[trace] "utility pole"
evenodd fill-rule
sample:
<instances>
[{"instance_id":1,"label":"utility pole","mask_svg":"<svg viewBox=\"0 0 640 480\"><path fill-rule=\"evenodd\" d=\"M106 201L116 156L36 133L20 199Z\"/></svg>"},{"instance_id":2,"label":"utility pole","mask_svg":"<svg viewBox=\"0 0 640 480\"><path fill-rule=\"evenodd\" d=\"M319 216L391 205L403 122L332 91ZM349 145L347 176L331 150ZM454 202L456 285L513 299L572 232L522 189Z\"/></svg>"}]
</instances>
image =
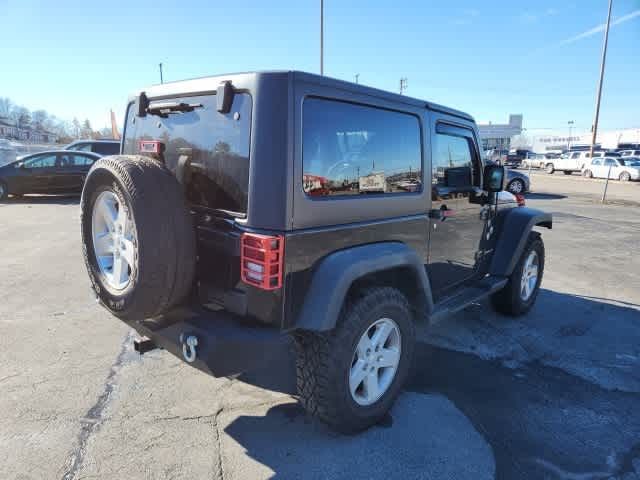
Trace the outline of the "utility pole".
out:
<instances>
[{"instance_id":1,"label":"utility pole","mask_svg":"<svg viewBox=\"0 0 640 480\"><path fill-rule=\"evenodd\" d=\"M608 15L605 29L603 49L602 52L601 66L596 101L594 122L592 126L592 139L590 149L590 158L593 158L593 153L596 140L599 115L603 80L604 74L609 30L612 7L612 0L609 0Z\"/></svg>"},{"instance_id":2,"label":"utility pole","mask_svg":"<svg viewBox=\"0 0 640 480\"><path fill-rule=\"evenodd\" d=\"M569 127L569 137L567 143L568 147L567 149L569 152L571 143L572 127L575 121L571 120L567 122L567 123Z\"/></svg>"},{"instance_id":3,"label":"utility pole","mask_svg":"<svg viewBox=\"0 0 640 480\"><path fill-rule=\"evenodd\" d=\"M359 74L355 74L355 83L358 84L359 82L359 78L360 74L358 73Z\"/></svg>"},{"instance_id":4,"label":"utility pole","mask_svg":"<svg viewBox=\"0 0 640 480\"><path fill-rule=\"evenodd\" d=\"M401 79L400 77L400 81L399 92L401 96L407 88L407 79L406 77L402 77Z\"/></svg>"},{"instance_id":5,"label":"utility pole","mask_svg":"<svg viewBox=\"0 0 640 480\"><path fill-rule=\"evenodd\" d=\"M323 43L324 45L324 0L320 0L320 75L324 75L324 69L323 52L324 48Z\"/></svg>"},{"instance_id":6,"label":"utility pole","mask_svg":"<svg viewBox=\"0 0 640 480\"><path fill-rule=\"evenodd\" d=\"M162 85L163 83L163 64L161 63L159 63L160 82Z\"/></svg>"}]
</instances>

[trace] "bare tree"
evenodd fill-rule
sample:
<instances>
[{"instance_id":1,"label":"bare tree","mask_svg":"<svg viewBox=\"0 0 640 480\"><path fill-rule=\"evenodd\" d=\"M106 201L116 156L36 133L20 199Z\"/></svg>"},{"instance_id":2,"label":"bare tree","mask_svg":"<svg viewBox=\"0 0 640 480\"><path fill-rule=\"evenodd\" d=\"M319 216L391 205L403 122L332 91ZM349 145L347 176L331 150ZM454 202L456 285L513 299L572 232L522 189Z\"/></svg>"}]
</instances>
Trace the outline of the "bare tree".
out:
<instances>
[{"instance_id":1,"label":"bare tree","mask_svg":"<svg viewBox=\"0 0 640 480\"><path fill-rule=\"evenodd\" d=\"M8 118L10 115L13 105L12 101L8 98L4 97L0 97L0 117L3 117Z\"/></svg>"}]
</instances>

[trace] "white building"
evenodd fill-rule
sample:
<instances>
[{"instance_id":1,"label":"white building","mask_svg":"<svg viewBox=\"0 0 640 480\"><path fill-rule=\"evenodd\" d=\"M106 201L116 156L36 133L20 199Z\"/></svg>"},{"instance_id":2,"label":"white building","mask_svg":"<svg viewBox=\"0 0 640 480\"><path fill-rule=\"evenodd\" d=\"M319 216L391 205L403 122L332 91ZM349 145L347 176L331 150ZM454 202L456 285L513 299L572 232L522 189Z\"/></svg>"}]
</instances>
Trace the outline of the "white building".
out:
<instances>
[{"instance_id":1,"label":"white building","mask_svg":"<svg viewBox=\"0 0 640 480\"><path fill-rule=\"evenodd\" d=\"M542 134L526 134L531 149L537 153L543 153L551 151L559 151L566 150L569 146L586 145L590 145L592 135L590 131L584 131L572 132L570 137L567 131L558 130L553 132L546 132ZM619 130L600 130L597 135L596 142L601 148L610 149L618 148L619 144L640 143L640 128L631 128Z\"/></svg>"},{"instance_id":2,"label":"white building","mask_svg":"<svg viewBox=\"0 0 640 480\"><path fill-rule=\"evenodd\" d=\"M521 134L522 130L523 114L510 114L508 124L495 124L490 122L487 124L478 124L478 127L483 150L496 149L509 149L512 137Z\"/></svg>"}]
</instances>

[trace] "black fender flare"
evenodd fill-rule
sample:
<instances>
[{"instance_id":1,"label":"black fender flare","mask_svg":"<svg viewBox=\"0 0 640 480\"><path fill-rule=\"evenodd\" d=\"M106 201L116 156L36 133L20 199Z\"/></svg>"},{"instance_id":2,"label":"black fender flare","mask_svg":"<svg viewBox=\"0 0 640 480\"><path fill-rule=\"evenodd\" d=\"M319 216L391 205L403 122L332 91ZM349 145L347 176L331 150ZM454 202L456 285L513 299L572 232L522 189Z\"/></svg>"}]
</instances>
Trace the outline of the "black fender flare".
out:
<instances>
[{"instance_id":1,"label":"black fender flare","mask_svg":"<svg viewBox=\"0 0 640 480\"><path fill-rule=\"evenodd\" d=\"M552 214L526 207L517 207L501 212L503 216L493 256L489 270L489 274L497 276L509 276L513 271L525 247L530 233L535 226L545 227L551 229L552 227Z\"/></svg>"},{"instance_id":2,"label":"black fender flare","mask_svg":"<svg viewBox=\"0 0 640 480\"><path fill-rule=\"evenodd\" d=\"M316 331L327 331L334 328L348 292L354 282L370 274L400 267L411 269L417 281L416 289L421 303L420 308L428 314L434 309L430 283L422 260L413 249L400 242L382 242L353 247L335 252L323 258L314 269L313 276L302 307L295 324L295 328Z\"/></svg>"}]
</instances>

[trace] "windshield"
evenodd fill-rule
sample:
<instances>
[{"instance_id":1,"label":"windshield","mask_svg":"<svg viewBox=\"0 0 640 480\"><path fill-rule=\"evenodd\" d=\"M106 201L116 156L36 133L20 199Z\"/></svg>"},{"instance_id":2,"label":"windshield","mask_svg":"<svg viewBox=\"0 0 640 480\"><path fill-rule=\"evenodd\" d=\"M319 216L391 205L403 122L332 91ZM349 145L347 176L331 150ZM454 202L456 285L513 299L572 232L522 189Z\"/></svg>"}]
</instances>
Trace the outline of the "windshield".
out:
<instances>
[{"instance_id":1,"label":"windshield","mask_svg":"<svg viewBox=\"0 0 640 480\"><path fill-rule=\"evenodd\" d=\"M140 154L139 141L144 140L157 140L163 143L165 150L163 155L165 164L172 172L176 172L179 161L190 161L190 181L187 187L187 197L193 205L242 215L246 213L249 176L250 129L252 102L249 94L241 93L234 96L231 111L225 115L216 111L216 99L214 95L183 97L176 99L182 103L198 105L190 111L176 111L165 114L148 114L142 118L137 116L137 102L130 104L127 114L123 146L123 154Z\"/></svg>"}]
</instances>

